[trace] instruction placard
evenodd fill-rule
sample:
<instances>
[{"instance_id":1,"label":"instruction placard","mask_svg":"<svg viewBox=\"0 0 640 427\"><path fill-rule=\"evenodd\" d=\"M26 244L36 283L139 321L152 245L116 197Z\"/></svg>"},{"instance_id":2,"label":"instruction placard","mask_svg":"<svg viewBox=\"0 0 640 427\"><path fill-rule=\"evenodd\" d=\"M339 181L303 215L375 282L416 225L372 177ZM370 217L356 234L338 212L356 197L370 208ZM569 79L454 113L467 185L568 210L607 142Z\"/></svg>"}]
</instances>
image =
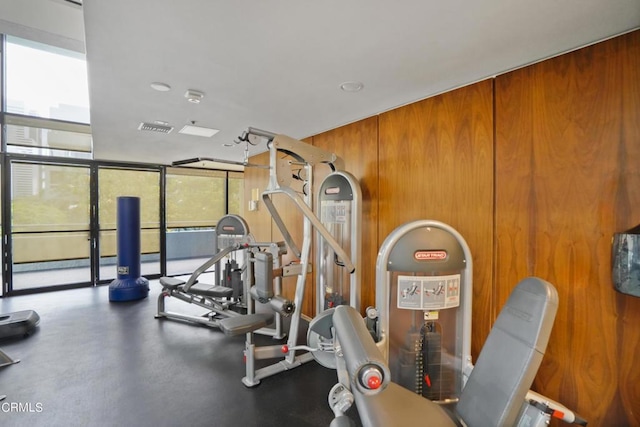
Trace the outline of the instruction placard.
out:
<instances>
[{"instance_id":1,"label":"instruction placard","mask_svg":"<svg viewBox=\"0 0 640 427\"><path fill-rule=\"evenodd\" d=\"M349 207L350 201L335 201L330 200L322 202L321 216L321 220L325 223L346 224L350 211Z\"/></svg>"},{"instance_id":2,"label":"instruction placard","mask_svg":"<svg viewBox=\"0 0 640 427\"><path fill-rule=\"evenodd\" d=\"M437 276L398 276L398 284L397 307L401 309L426 310L436 310L457 307L460 302L460 274L455 275Z\"/></svg>"}]
</instances>

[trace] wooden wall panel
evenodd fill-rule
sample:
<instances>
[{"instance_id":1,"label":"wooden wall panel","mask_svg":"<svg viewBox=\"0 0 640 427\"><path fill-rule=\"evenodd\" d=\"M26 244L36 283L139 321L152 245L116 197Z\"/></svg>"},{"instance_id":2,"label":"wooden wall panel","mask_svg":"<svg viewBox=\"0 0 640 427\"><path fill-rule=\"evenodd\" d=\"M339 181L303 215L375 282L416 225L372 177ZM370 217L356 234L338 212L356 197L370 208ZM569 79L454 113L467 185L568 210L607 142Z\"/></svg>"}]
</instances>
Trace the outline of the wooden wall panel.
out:
<instances>
[{"instance_id":1,"label":"wooden wall panel","mask_svg":"<svg viewBox=\"0 0 640 427\"><path fill-rule=\"evenodd\" d=\"M377 230L378 216L378 124L377 117L372 117L313 137L313 145L335 153L345 161L345 170L355 176L359 181L362 193L362 263L361 267L362 299L362 308L375 305L375 266L378 248ZM324 177L316 176L318 183Z\"/></svg>"},{"instance_id":2,"label":"wooden wall panel","mask_svg":"<svg viewBox=\"0 0 640 427\"><path fill-rule=\"evenodd\" d=\"M492 306L493 225L493 130L492 81L488 80L382 114L379 118L379 202L378 248L394 228L410 221L422 219L439 220L452 226L461 233L469 245L473 256L474 269L473 312L474 316L472 354L476 357L490 330Z\"/></svg>"},{"instance_id":3,"label":"wooden wall panel","mask_svg":"<svg viewBox=\"0 0 640 427\"><path fill-rule=\"evenodd\" d=\"M244 193L245 201L243 217L247 222L250 230L256 241L265 242L272 241L271 218L263 204L260 196L260 200L257 211L248 211L248 203L251 198L252 189L257 189L260 195L265 189L268 183L269 171L266 169L246 167L244 173ZM265 165L269 165L269 152L251 157L250 163L254 164Z\"/></svg>"},{"instance_id":4,"label":"wooden wall panel","mask_svg":"<svg viewBox=\"0 0 640 427\"><path fill-rule=\"evenodd\" d=\"M622 80L622 136L618 146L618 187L616 193L616 231L623 231L640 223L640 30L632 34L612 41L612 48L621 56ZM616 413L615 419L621 422L628 421L630 425L640 426L640 367L638 363L638 346L640 342L640 299L617 293L616 313L617 317L616 328L619 344L620 369L617 373L620 401L620 413ZM614 414L615 400L610 405L610 414Z\"/></svg>"},{"instance_id":5,"label":"wooden wall panel","mask_svg":"<svg viewBox=\"0 0 640 427\"><path fill-rule=\"evenodd\" d=\"M517 281L531 274L541 277L556 285L560 298L560 307L548 349L533 388L569 406L588 419L590 426L621 426L640 425L640 371L636 357L640 340L640 299L618 294L613 289L610 276L611 236L640 222L640 126L640 31L497 77L496 82L496 249L495 270L497 307L501 306Z\"/></svg>"}]
</instances>

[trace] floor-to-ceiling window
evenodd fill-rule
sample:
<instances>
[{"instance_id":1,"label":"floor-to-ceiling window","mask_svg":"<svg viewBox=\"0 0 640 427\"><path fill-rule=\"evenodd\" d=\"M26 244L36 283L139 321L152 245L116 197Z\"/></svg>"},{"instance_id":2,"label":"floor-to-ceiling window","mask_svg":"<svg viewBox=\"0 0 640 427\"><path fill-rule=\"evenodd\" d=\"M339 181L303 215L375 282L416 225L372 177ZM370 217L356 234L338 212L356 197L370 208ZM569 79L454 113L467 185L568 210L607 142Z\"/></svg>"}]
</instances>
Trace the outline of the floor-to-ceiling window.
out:
<instances>
[{"instance_id":1,"label":"floor-to-ceiling window","mask_svg":"<svg viewBox=\"0 0 640 427\"><path fill-rule=\"evenodd\" d=\"M3 206L3 241L6 245L3 265L4 291L18 291L91 283L91 224L90 167L86 160L91 158L92 142L89 120L89 105L86 64L82 54L11 36L2 36L3 89L2 98ZM51 271L65 269L65 275L52 275Z\"/></svg>"},{"instance_id":2,"label":"floor-to-ceiling window","mask_svg":"<svg viewBox=\"0 0 640 427\"><path fill-rule=\"evenodd\" d=\"M91 243L90 234L90 196L89 189L90 169L86 166L68 166L16 161L10 162L11 174L11 233L13 290L20 290L78 283L89 283L91 279L90 252ZM65 269L65 274L51 274L51 270Z\"/></svg>"},{"instance_id":3,"label":"floor-to-ceiling window","mask_svg":"<svg viewBox=\"0 0 640 427\"><path fill-rule=\"evenodd\" d=\"M213 252L213 228L220 217L228 212L242 214L243 173L166 167L162 165L129 164L93 160L86 65L83 54L0 34L0 92L1 157L0 168L3 258L1 295L5 295L106 283L116 277L117 196L135 196L141 198L141 274L151 278L164 274L174 275L190 273Z\"/></svg>"},{"instance_id":4,"label":"floor-to-ceiling window","mask_svg":"<svg viewBox=\"0 0 640 427\"><path fill-rule=\"evenodd\" d=\"M6 36L5 50L6 90L6 112L31 117L37 117L77 123L89 123L90 114L86 62L83 54L50 46L11 36Z\"/></svg>"},{"instance_id":5,"label":"floor-to-ceiling window","mask_svg":"<svg viewBox=\"0 0 640 427\"><path fill-rule=\"evenodd\" d=\"M228 213L242 216L244 212L244 173L240 172L228 172Z\"/></svg>"},{"instance_id":6,"label":"floor-to-ceiling window","mask_svg":"<svg viewBox=\"0 0 640 427\"><path fill-rule=\"evenodd\" d=\"M226 193L225 188L227 176L225 172L217 171L197 170L190 168L168 168L166 176L166 217L167 275L187 274L192 272L214 254L214 228L217 222L226 212Z\"/></svg>"},{"instance_id":7,"label":"floor-to-ceiling window","mask_svg":"<svg viewBox=\"0 0 640 427\"><path fill-rule=\"evenodd\" d=\"M117 275L116 265L117 247L117 198L123 196L138 197L140 201L140 228L141 272L142 276L157 275L161 273L160 256L160 170L137 170L100 166L98 174L98 218L100 258L99 280L115 279Z\"/></svg>"}]
</instances>

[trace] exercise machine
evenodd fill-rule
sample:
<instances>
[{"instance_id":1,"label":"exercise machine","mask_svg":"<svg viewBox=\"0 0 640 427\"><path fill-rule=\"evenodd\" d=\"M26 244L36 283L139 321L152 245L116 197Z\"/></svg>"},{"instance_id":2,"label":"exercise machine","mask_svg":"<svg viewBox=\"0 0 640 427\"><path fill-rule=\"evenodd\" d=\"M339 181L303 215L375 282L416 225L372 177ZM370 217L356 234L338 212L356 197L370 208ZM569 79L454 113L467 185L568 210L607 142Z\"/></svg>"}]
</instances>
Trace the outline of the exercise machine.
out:
<instances>
[{"instance_id":1,"label":"exercise machine","mask_svg":"<svg viewBox=\"0 0 640 427\"><path fill-rule=\"evenodd\" d=\"M313 178L314 167L321 164L326 164L334 171L343 169L343 162L338 156L290 137L253 128L249 128L240 138L241 141L258 140L266 140L269 151L269 185L262 194L263 202L281 233L288 248L300 261L287 267L289 274L297 276L293 305L290 321L287 345L256 346L253 333L259 327L260 319L254 321L250 316L243 319L223 319L220 323L221 329L229 336L246 333L244 356L246 367L246 374L242 381L245 386L252 387L258 385L262 379L299 366L313 360L308 347L297 343L301 317L300 308L304 299L306 277L309 271L312 229L316 231L319 239L324 240L334 253L340 264L350 275L356 269L349 256L312 210ZM293 202L296 208L303 215L303 234L301 249L297 246L279 213L272 198L277 195L283 195ZM263 359L282 359L275 363L256 369L256 362ZM294 179L302 182L303 196L291 186ZM264 269L264 276L267 282L273 276L273 272ZM256 291L251 291L252 297L260 293ZM261 283L256 278L256 287ZM264 281L262 286L269 286ZM297 351L307 351L300 354Z\"/></svg>"},{"instance_id":2,"label":"exercise machine","mask_svg":"<svg viewBox=\"0 0 640 427\"><path fill-rule=\"evenodd\" d=\"M6 353L1 349L0 350L0 368L14 364L18 363L21 361L18 359L14 359Z\"/></svg>"},{"instance_id":3,"label":"exercise machine","mask_svg":"<svg viewBox=\"0 0 640 427\"><path fill-rule=\"evenodd\" d=\"M458 412L469 406L460 404L473 376L487 382L515 381L507 377L518 374L496 369L510 362L509 355L504 355L508 360L481 375L473 364L470 353L472 320L472 257L468 246L460 233L448 224L431 220L418 220L399 226L383 241L376 264L376 309L368 310L367 314L374 338L391 367L392 381L397 382L405 388L434 402L452 407ZM539 367L539 360L530 369L530 380L516 412L522 407L518 420L521 426L543 426L554 416L570 423L587 423L577 415L559 403L528 390ZM557 293L552 285L536 278L534 285L524 280L523 288L547 297L549 305L557 305ZM552 308L548 314L544 311L530 314L532 318L540 318L541 326L549 330L541 332L539 345L544 352L557 309ZM488 339L484 347L495 361L502 361L505 343L498 339ZM415 283L421 292L420 306L412 293ZM515 335L532 333L522 324L523 330L511 331ZM495 323L504 330L505 320ZM528 300L512 294L519 305L521 299ZM486 420L475 425L493 425ZM507 309L506 317L514 312ZM526 314L528 309L520 307Z\"/></svg>"},{"instance_id":4,"label":"exercise machine","mask_svg":"<svg viewBox=\"0 0 640 427\"><path fill-rule=\"evenodd\" d=\"M558 294L554 286L540 278L530 277L521 281L512 292L494 325L455 407L440 405L387 379L390 374L385 358L358 313L345 306L336 308L327 325L336 345L333 350L337 361L339 381L329 394L329 402L335 414L331 427L354 425L345 413L354 401L364 426L422 425L426 420L431 426L444 427L464 426L471 427L514 426L546 426L551 415L586 426L586 422L558 403L547 400L542 403L530 399L529 389L544 355L558 306Z\"/></svg>"},{"instance_id":5,"label":"exercise machine","mask_svg":"<svg viewBox=\"0 0 640 427\"><path fill-rule=\"evenodd\" d=\"M457 419L461 419L469 426L514 425L536 427L546 426L552 416L567 422L586 425L586 421L559 403L528 390L535 376L545 350L557 308L557 292L551 284L536 278L525 279L517 286L495 324L475 366L471 364L470 347L471 325L472 258L464 238L449 225L436 221L423 220L402 225L392 232L381 246L376 265L376 308L367 308L367 317L355 323L369 333L359 333L357 339L373 343L386 365L375 372L382 379L369 385L378 390L376 384L387 385L385 391L363 393L362 387L353 387L340 372L341 360L349 351L334 324L335 314L323 313L312 321L309 330L323 339L310 340L309 346L317 349L313 354L320 363L338 370L339 382L330 393L329 401L337 420L346 420L342 415L351 402L355 401L363 423L368 426L387 425L409 425L426 420L437 426L459 425ZM348 369L347 379L353 380L355 371Z\"/></svg>"},{"instance_id":6,"label":"exercise machine","mask_svg":"<svg viewBox=\"0 0 640 427\"><path fill-rule=\"evenodd\" d=\"M433 221L423 221L408 224L397 229L386 239L380 249L376 265L376 307L366 308L366 322L370 337L374 338L388 369L389 380L417 394L444 404L456 403L467 376L472 369L470 352L472 272L472 260L469 248L462 236L448 225ZM328 368L339 369L336 358L331 354L334 346L327 324L331 324L331 313L323 313L312 320L307 337L309 347L320 349L313 354L317 361Z\"/></svg>"},{"instance_id":7,"label":"exercise machine","mask_svg":"<svg viewBox=\"0 0 640 427\"><path fill-rule=\"evenodd\" d=\"M209 259L194 271L186 281L171 277L160 277L160 283L163 288L158 298L156 318L166 318L190 322L218 329L220 320L224 318L253 314L254 308L249 293L253 281L252 260L257 252L265 251L270 254L270 261L274 268L280 268L281 256L287 252L283 242L269 242L263 243L255 242L244 219L237 215L225 215L216 224L215 255ZM168 297L173 297L184 302L204 308L206 312L199 316L175 312L166 310L165 302ZM275 327L262 329L258 332L279 339L285 337L283 330L281 317L278 313L275 318ZM214 285L198 282L199 277L214 267ZM270 312L259 316L264 326L273 323ZM278 278L275 285L275 296L281 293L281 283ZM239 267L241 262L245 268Z\"/></svg>"},{"instance_id":8,"label":"exercise machine","mask_svg":"<svg viewBox=\"0 0 640 427\"><path fill-rule=\"evenodd\" d=\"M0 314L0 339L4 339L20 337L27 337L34 333L40 321L39 315L34 310L23 310L5 314Z\"/></svg>"},{"instance_id":9,"label":"exercise machine","mask_svg":"<svg viewBox=\"0 0 640 427\"><path fill-rule=\"evenodd\" d=\"M356 177L345 171L335 171L325 177L319 186L316 204L321 222L342 248L349 253L352 262L356 267L360 264L362 249L362 237L361 233L362 215L362 196L360 187ZM319 235L316 241L316 289L317 313L336 306L345 304L350 305L359 311L361 302L361 269L357 268L350 273L345 269L341 260L328 243Z\"/></svg>"},{"instance_id":10,"label":"exercise machine","mask_svg":"<svg viewBox=\"0 0 640 427\"><path fill-rule=\"evenodd\" d=\"M321 352L333 355L335 368L337 372L338 381L329 392L328 401L330 407L336 416L330 425L334 427L352 426L353 424L346 414L347 410L352 406L355 400L354 394L358 393L364 396L373 396L385 390L391 383L391 375L386 360L372 338L359 312L353 307L346 305L341 305L322 313L321 321L314 325L317 332L332 343L330 347L324 348ZM419 425L431 420L424 419Z\"/></svg>"},{"instance_id":11,"label":"exercise machine","mask_svg":"<svg viewBox=\"0 0 640 427\"><path fill-rule=\"evenodd\" d=\"M10 339L14 338L27 337L34 333L40 321L39 315L34 310L22 310L24 311L19 311L0 315L0 339ZM21 362L19 359L14 359L0 349L0 368Z\"/></svg>"},{"instance_id":12,"label":"exercise machine","mask_svg":"<svg viewBox=\"0 0 640 427\"><path fill-rule=\"evenodd\" d=\"M449 225L435 221L424 220L411 222L395 229L384 241L379 251L376 266L376 309L368 308L367 315L374 336L391 369L392 380L406 388L429 399L445 404L456 402L472 368L471 359L472 277L472 258L469 247L463 237Z\"/></svg>"},{"instance_id":13,"label":"exercise machine","mask_svg":"<svg viewBox=\"0 0 640 427\"><path fill-rule=\"evenodd\" d=\"M322 223L344 250L349 252L352 262L356 267L351 273L347 271L339 257L327 242L318 236L316 243L317 268L316 273L316 313L318 314L341 305L349 305L359 312L361 308L361 270L358 266L362 255L362 243L361 226L362 222L361 189L355 177L347 172L341 171L333 171L320 184L316 202ZM317 333L312 327L307 330L307 342L310 348L330 347L331 343L326 341L326 337ZM332 355L321 351L312 355L321 365L336 369Z\"/></svg>"}]
</instances>

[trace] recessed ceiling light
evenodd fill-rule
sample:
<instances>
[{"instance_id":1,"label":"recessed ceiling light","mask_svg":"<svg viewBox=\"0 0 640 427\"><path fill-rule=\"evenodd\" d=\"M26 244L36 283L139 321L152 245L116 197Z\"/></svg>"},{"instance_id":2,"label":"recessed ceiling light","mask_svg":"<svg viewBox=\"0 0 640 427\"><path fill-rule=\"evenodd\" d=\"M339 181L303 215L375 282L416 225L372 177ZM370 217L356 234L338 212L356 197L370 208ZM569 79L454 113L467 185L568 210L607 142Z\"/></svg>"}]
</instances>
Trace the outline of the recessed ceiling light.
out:
<instances>
[{"instance_id":1,"label":"recessed ceiling light","mask_svg":"<svg viewBox=\"0 0 640 427\"><path fill-rule=\"evenodd\" d=\"M225 147L233 147L234 144L229 143L228 143L221 144Z\"/></svg>"},{"instance_id":2,"label":"recessed ceiling light","mask_svg":"<svg viewBox=\"0 0 640 427\"><path fill-rule=\"evenodd\" d=\"M152 88L157 91L164 92L169 91L171 88L168 84L160 82L154 82L150 84L151 88Z\"/></svg>"},{"instance_id":3,"label":"recessed ceiling light","mask_svg":"<svg viewBox=\"0 0 640 427\"><path fill-rule=\"evenodd\" d=\"M220 131L217 129L203 127L191 125L185 125L178 133L189 135L205 137L211 137Z\"/></svg>"},{"instance_id":4,"label":"recessed ceiling light","mask_svg":"<svg viewBox=\"0 0 640 427\"><path fill-rule=\"evenodd\" d=\"M204 93L196 90L190 89L188 89L184 95L187 100L192 103L200 103L203 97L204 97Z\"/></svg>"},{"instance_id":5,"label":"recessed ceiling light","mask_svg":"<svg viewBox=\"0 0 640 427\"><path fill-rule=\"evenodd\" d=\"M353 81L349 81L341 84L340 87L343 91L350 92L357 92L362 90L364 86L365 85L361 82Z\"/></svg>"}]
</instances>

